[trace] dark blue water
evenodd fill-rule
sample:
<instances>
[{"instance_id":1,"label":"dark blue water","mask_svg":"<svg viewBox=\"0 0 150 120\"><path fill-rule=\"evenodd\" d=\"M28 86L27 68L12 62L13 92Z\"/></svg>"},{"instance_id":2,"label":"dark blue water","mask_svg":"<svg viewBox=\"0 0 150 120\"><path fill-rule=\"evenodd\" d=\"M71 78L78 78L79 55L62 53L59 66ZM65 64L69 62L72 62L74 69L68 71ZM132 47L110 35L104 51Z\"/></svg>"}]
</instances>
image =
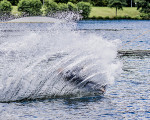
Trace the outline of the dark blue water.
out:
<instances>
[{"instance_id":1,"label":"dark blue water","mask_svg":"<svg viewBox=\"0 0 150 120\"><path fill-rule=\"evenodd\" d=\"M150 35L150 29L149 20L129 20L116 20L108 21L110 20L105 20L103 21L80 21L78 25L78 28L82 30L93 32L94 32L103 36L103 38L110 40L118 39L122 41L122 44L121 49L141 49L145 50L146 49L150 49L149 45L150 45L149 39L150 39L149 33Z\"/></svg>"},{"instance_id":2,"label":"dark blue water","mask_svg":"<svg viewBox=\"0 0 150 120\"><path fill-rule=\"evenodd\" d=\"M5 120L10 120L8 119L17 120L60 120L65 119L77 120L75 119L84 120L120 120L124 119L137 120L137 119L142 120L150 119L150 60L150 56L125 56L116 58L123 62L122 73L115 78L114 84L108 85L106 92L104 96L97 96L77 98L70 98L48 99L40 100L24 101L5 103L0 103L0 119ZM84 35L86 35L91 32L103 37L104 39L113 40L118 39L122 41L119 50L125 49L127 50L134 49L143 50L147 50L150 48L149 44L150 36L150 21L120 20L115 20L111 21L105 20L107 21L80 21L77 25L77 29L82 31ZM0 35L1 44L15 36L16 37L22 36L23 31L20 26L19 31L14 28L15 24L11 24L7 29L6 25L0 24L1 36ZM35 27L40 26L42 30L48 24L27 24L33 31Z\"/></svg>"}]
</instances>

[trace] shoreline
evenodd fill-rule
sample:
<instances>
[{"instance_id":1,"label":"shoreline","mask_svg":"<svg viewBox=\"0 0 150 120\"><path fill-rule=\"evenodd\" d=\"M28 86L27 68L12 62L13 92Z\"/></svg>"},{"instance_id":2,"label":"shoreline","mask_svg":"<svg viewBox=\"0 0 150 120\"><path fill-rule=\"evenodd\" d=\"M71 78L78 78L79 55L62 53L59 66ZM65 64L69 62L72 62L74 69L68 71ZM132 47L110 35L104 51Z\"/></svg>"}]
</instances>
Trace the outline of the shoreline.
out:
<instances>
[{"instance_id":1,"label":"shoreline","mask_svg":"<svg viewBox=\"0 0 150 120\"><path fill-rule=\"evenodd\" d=\"M150 19L146 19L138 18L125 18L121 17L123 18L94 18L82 19L85 20L150 20Z\"/></svg>"},{"instance_id":2,"label":"shoreline","mask_svg":"<svg viewBox=\"0 0 150 120\"><path fill-rule=\"evenodd\" d=\"M140 17L140 12L138 11L136 7L124 7L122 12L121 10L118 11L118 15L116 17L115 13L115 9L114 8L104 7L92 7L92 8L91 12L88 18L86 19L82 19L85 20L124 20L122 19L129 20L150 20L150 19L144 19ZM13 9L11 13L13 16L17 16L16 17L21 15L19 11L18 13L17 6L13 6Z\"/></svg>"},{"instance_id":3,"label":"shoreline","mask_svg":"<svg viewBox=\"0 0 150 120\"><path fill-rule=\"evenodd\" d=\"M40 18L43 17L43 18L46 16L29 16L25 17L22 17L16 18L9 20L11 19L8 20L0 21L0 23L53 23L58 22L54 20L52 21L42 21L44 20L40 21L38 20L36 21L37 20L31 21L18 21L18 19L26 18L35 17L35 18L40 17ZM82 19L77 21L77 22L80 21L121 21L125 20L134 21L147 21L150 19L94 19L90 18L88 19ZM50 16L49 18L51 18Z\"/></svg>"}]
</instances>

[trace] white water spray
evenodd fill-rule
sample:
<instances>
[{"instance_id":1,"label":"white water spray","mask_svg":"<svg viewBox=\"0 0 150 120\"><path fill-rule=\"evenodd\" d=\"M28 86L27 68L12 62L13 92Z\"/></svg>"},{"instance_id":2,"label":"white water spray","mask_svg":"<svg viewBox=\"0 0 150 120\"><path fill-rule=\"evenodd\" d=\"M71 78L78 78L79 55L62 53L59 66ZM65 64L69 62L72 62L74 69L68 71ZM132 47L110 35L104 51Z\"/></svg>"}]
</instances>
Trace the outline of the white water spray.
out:
<instances>
[{"instance_id":1,"label":"white water spray","mask_svg":"<svg viewBox=\"0 0 150 120\"><path fill-rule=\"evenodd\" d=\"M0 102L9 101L13 101L20 100L24 99L49 98L57 96L85 94L88 92L83 89L80 89L73 85L69 84L63 80L60 75L60 69L63 71L71 70L77 67L83 67L82 73L85 77L85 80L90 80L103 85L113 83L115 76L119 73L121 66L120 62L116 59L117 53L117 46L120 41L108 41L95 34L86 34L81 31L76 31L76 23L66 23L59 22L55 23L43 24L45 27L42 28L37 25L32 31L34 24L14 24L13 29L18 29L17 25L18 26L23 28L19 28L21 36L11 38L7 38L5 41L0 44ZM16 31L12 32L15 33Z\"/></svg>"}]
</instances>

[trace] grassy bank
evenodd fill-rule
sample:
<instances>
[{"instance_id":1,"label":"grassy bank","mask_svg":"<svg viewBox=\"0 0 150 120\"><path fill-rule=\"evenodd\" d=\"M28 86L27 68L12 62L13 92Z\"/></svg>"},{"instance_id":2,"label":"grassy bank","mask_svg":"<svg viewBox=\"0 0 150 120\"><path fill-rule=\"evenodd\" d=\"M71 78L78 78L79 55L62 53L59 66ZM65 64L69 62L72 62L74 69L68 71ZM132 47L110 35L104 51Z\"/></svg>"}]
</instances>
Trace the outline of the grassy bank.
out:
<instances>
[{"instance_id":1,"label":"grassy bank","mask_svg":"<svg viewBox=\"0 0 150 120\"><path fill-rule=\"evenodd\" d=\"M111 19L116 18L116 12L115 8L103 7L92 7L92 10L90 14L89 18L102 19L109 18ZM136 7L131 7L133 8L129 7L124 7L122 12L122 10L119 10L118 13L118 18L125 18L136 19L140 19L140 13L137 9Z\"/></svg>"},{"instance_id":2,"label":"grassy bank","mask_svg":"<svg viewBox=\"0 0 150 120\"><path fill-rule=\"evenodd\" d=\"M16 15L14 16L20 15L20 11L19 13L17 6L11 6L13 7L12 10L11 14Z\"/></svg>"},{"instance_id":3,"label":"grassy bank","mask_svg":"<svg viewBox=\"0 0 150 120\"><path fill-rule=\"evenodd\" d=\"M111 9L113 8L105 7L92 7L92 8L89 18L92 19L116 19L116 17L115 12L116 14L115 8ZM118 11L118 15L117 19L122 19L126 18L127 20L127 18L132 19L141 19L140 17L140 13L137 9L136 7L131 7L133 8L129 7L124 7L122 12L122 10L120 10ZM18 12L17 7L18 6L13 6L12 14L15 15L20 15L20 12Z\"/></svg>"}]
</instances>

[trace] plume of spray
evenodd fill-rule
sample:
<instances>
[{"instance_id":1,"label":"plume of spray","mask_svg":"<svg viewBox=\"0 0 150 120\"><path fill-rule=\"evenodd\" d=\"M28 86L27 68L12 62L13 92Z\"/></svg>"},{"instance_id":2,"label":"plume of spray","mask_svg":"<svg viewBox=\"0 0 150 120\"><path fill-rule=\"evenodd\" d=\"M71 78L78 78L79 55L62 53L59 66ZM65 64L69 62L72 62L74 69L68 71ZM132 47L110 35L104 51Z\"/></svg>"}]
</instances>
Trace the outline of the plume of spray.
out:
<instances>
[{"instance_id":1,"label":"plume of spray","mask_svg":"<svg viewBox=\"0 0 150 120\"><path fill-rule=\"evenodd\" d=\"M71 21L69 22L62 19L53 24L46 24L46 28L44 25L44 29L37 26L36 30L32 31L32 27L24 25L26 26L20 29L24 31L21 37L6 39L8 40L0 44L0 64L1 62L0 71L0 101L13 101L20 100L24 99L49 98L57 96L72 95L76 95L80 93L84 93L88 92L83 90L85 89L80 89L73 85L69 84L63 80L60 75L59 69L66 71L71 70L77 67L83 67L83 71L81 72L85 77L85 79L93 81L100 84L112 84L116 76L121 70L121 64L117 57L117 47L120 42L119 40L111 41L106 40L102 38L102 37L92 33L85 34L84 31L77 30L76 25L77 23ZM17 28L18 30L17 26L13 26Z\"/></svg>"}]
</instances>

